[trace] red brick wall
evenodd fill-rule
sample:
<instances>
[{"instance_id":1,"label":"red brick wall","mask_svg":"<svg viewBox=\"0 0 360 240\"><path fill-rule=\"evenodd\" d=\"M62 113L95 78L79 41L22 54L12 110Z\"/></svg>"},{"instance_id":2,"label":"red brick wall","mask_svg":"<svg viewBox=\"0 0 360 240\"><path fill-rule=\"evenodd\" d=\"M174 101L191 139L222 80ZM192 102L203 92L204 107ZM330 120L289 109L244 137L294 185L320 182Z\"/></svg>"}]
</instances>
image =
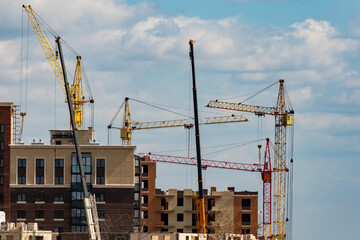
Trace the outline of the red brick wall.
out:
<instances>
[{"instance_id":1,"label":"red brick wall","mask_svg":"<svg viewBox=\"0 0 360 240\"><path fill-rule=\"evenodd\" d=\"M0 202L0 210L5 211L6 216L6 220L9 221L10 217L10 193L9 186L10 164L10 149L9 144L13 143L12 129L13 125L12 126L13 117L12 119L13 113L13 108L11 104L7 106L0 106L0 124L4 124L5 128L3 133L0 133L0 141L4 141L4 151L0 150L0 158L4 158L4 167L0 167L0 175L4 176L4 184L0 188L0 193L4 195L3 202Z\"/></svg>"}]
</instances>

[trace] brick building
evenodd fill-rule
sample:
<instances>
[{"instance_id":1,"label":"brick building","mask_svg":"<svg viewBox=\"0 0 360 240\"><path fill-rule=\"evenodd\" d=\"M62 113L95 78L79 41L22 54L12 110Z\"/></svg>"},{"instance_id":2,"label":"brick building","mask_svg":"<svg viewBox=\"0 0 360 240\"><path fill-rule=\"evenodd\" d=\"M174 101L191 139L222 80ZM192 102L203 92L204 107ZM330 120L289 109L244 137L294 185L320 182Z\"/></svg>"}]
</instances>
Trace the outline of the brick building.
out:
<instances>
[{"instance_id":1,"label":"brick building","mask_svg":"<svg viewBox=\"0 0 360 240\"><path fill-rule=\"evenodd\" d=\"M40 142L35 142L30 145L18 144L10 145L10 163L11 167L10 180L11 209L9 219L13 222L37 222L40 229L52 230L56 232L87 232L87 226L83 203L83 194L79 168L76 158L75 147L72 143L72 131L66 130L50 131L52 144L46 145ZM135 147L127 146L102 146L93 142L93 129L78 131L85 173L89 192L96 194L98 214L100 219L100 226L104 232L133 232L134 203L134 155Z\"/></svg>"},{"instance_id":2,"label":"brick building","mask_svg":"<svg viewBox=\"0 0 360 240\"><path fill-rule=\"evenodd\" d=\"M1 102L0 105L0 210L5 212L6 216L9 217L10 203L10 190L9 186L10 166L10 149L9 145L13 143L14 125L13 123L14 119L15 107L12 102Z\"/></svg>"},{"instance_id":3,"label":"brick building","mask_svg":"<svg viewBox=\"0 0 360 240\"><path fill-rule=\"evenodd\" d=\"M140 216L139 227L139 232L175 232L194 233L197 231L196 226L196 213L194 205L194 196L196 192L190 189L186 189L182 191L175 189L171 189L164 191L155 188L156 170L156 162L146 161L142 159L139 164L139 206L139 212ZM216 191L216 188L212 188L210 193L204 189L206 224L209 233L214 233L220 230L220 223L226 222L227 231L235 233L257 235L258 229L258 193L245 191L236 192L234 188L230 188L226 191Z\"/></svg>"}]
</instances>

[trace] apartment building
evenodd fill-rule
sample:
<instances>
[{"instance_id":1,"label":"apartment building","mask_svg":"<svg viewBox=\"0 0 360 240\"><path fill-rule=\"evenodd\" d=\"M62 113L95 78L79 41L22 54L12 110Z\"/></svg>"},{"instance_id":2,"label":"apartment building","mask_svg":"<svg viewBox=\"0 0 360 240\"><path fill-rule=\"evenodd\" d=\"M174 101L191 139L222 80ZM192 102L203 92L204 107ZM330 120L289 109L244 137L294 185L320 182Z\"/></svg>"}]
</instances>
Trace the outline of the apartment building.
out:
<instances>
[{"instance_id":1,"label":"apartment building","mask_svg":"<svg viewBox=\"0 0 360 240\"><path fill-rule=\"evenodd\" d=\"M155 188L156 170L156 162L146 161L142 159L139 164L139 184L140 188L139 195L140 202L139 207L140 217L139 232L162 232L197 233L196 222L197 214L195 204L197 192L190 189L179 190L175 189L171 189L164 191ZM243 191L237 192L233 187L229 187L226 191L216 191L216 187L212 187L210 193L204 189L206 225L209 233L215 233L221 231L225 231L229 233L252 234L257 236L258 228L258 192Z\"/></svg>"},{"instance_id":2,"label":"apartment building","mask_svg":"<svg viewBox=\"0 0 360 240\"><path fill-rule=\"evenodd\" d=\"M72 130L50 130L51 143L46 146L43 142L35 141L29 145L21 144L10 144L10 210L8 219L13 222L37 222L40 230L51 230L55 232L87 232L87 226L83 203L83 194L79 168L76 158L76 151L73 142ZM96 195L98 214L100 221L100 227L103 232L119 232L126 233L133 231L135 170L134 159L135 146L102 146L95 142L93 138L94 130L92 129L78 131L81 150L88 190Z\"/></svg>"}]
</instances>

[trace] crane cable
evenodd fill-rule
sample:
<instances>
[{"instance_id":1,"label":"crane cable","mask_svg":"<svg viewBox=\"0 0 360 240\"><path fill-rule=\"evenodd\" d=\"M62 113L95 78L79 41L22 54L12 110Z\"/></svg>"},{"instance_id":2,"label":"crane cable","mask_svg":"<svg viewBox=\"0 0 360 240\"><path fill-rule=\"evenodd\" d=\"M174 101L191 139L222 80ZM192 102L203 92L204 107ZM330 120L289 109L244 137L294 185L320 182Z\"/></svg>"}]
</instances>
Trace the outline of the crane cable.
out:
<instances>
[{"instance_id":1,"label":"crane cable","mask_svg":"<svg viewBox=\"0 0 360 240\"><path fill-rule=\"evenodd\" d=\"M156 108L175 114L188 118L193 118L193 117L183 114L173 111L169 110L159 106L157 106L153 104L148 103L138 100L132 98L128 98L130 99L137 102L150 106Z\"/></svg>"},{"instance_id":2,"label":"crane cable","mask_svg":"<svg viewBox=\"0 0 360 240\"><path fill-rule=\"evenodd\" d=\"M294 162L293 158L294 146L294 118L293 120L293 125L291 129L290 136L290 145L291 143L290 150L290 160L288 178L287 198L287 207L286 205L287 210L288 228L287 235L289 240L291 240L292 236L293 215L293 184L294 172L293 168Z\"/></svg>"},{"instance_id":3,"label":"crane cable","mask_svg":"<svg viewBox=\"0 0 360 240\"><path fill-rule=\"evenodd\" d=\"M239 96L227 98L219 99L220 100L230 99L237 98L249 95L251 94L251 96L250 96L244 100L239 103L243 103L252 98L263 92L268 89L277 84L278 84L278 81L275 82L264 88L259 90L252 93L246 94Z\"/></svg>"}]
</instances>

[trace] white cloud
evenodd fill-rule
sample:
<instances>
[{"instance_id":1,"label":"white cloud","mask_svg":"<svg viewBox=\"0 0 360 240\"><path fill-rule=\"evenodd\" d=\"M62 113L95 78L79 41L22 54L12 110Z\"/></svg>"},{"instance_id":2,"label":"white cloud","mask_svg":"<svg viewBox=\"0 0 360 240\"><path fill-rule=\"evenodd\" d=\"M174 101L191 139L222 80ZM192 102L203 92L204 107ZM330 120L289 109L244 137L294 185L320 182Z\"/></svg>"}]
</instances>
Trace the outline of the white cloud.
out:
<instances>
[{"instance_id":1,"label":"white cloud","mask_svg":"<svg viewBox=\"0 0 360 240\"><path fill-rule=\"evenodd\" d=\"M360 126L358 123L360 120L360 116L349 116L340 114L330 113L318 113L314 113L296 114L296 125L301 129L305 129L308 131L328 131L328 133L335 132L356 131L360 131Z\"/></svg>"}]
</instances>

